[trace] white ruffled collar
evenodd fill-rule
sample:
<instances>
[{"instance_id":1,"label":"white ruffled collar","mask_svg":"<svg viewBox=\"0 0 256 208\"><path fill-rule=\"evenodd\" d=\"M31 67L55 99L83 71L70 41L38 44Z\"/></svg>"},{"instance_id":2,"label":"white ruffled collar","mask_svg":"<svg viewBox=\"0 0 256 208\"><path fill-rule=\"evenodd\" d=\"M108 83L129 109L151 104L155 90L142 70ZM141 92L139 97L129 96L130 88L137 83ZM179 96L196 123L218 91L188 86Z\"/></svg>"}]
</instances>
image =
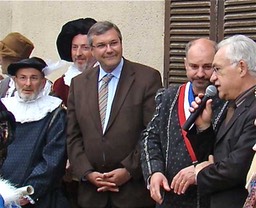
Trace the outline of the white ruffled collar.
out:
<instances>
[{"instance_id":1,"label":"white ruffled collar","mask_svg":"<svg viewBox=\"0 0 256 208\"><path fill-rule=\"evenodd\" d=\"M78 75L82 73L81 71L76 68L74 64L70 66L69 67L68 69L64 75L65 75L64 77L64 81L65 85L70 86L72 78L73 78Z\"/></svg>"},{"instance_id":2,"label":"white ruffled collar","mask_svg":"<svg viewBox=\"0 0 256 208\"><path fill-rule=\"evenodd\" d=\"M45 95L40 94L35 100L26 102L19 97L17 91L14 96L15 97L3 98L1 99L3 103L10 112L12 112L15 117L17 123L18 122L23 123L37 121L41 120L43 118L49 113L53 111L58 107L59 107L62 102L62 100L56 97Z\"/></svg>"}]
</instances>

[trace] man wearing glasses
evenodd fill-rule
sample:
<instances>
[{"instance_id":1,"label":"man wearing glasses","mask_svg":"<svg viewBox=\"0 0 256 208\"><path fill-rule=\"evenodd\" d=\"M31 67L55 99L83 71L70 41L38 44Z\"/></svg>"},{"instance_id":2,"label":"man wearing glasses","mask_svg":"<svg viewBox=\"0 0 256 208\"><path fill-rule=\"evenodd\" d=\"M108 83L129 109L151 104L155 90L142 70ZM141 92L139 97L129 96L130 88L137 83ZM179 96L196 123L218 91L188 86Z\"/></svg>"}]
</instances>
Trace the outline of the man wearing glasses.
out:
<instances>
[{"instance_id":1,"label":"man wearing glasses","mask_svg":"<svg viewBox=\"0 0 256 208\"><path fill-rule=\"evenodd\" d=\"M254 125L254 121L256 116L256 53L256 43L251 39L243 35L236 35L221 41L218 45L218 50L215 55L213 62L214 71L211 77L211 82L215 85L218 90L220 98L229 101L227 108L219 117L219 123L214 131L211 121L212 111L211 105L212 99L208 100L205 109L195 122L197 128L197 132L189 132L189 138L196 152L201 154L210 155L209 160L198 164L194 169L194 176L188 178L182 171L176 175L172 183L172 187L175 193L180 194L186 193L187 188L192 184L197 184L200 195L210 195L211 199L211 208L227 207L238 208L242 207L248 194L245 188L246 176L248 171L254 154L253 147L256 141L256 129ZM192 110L197 108L202 99L200 94L192 104ZM209 149L208 146L212 147L213 151L203 151Z\"/></svg>"},{"instance_id":2,"label":"man wearing glasses","mask_svg":"<svg viewBox=\"0 0 256 208\"><path fill-rule=\"evenodd\" d=\"M129 61L122 57L123 52L121 32L116 25L107 21L95 23L90 29L88 33L88 39L92 54L99 63L98 66L78 76L72 80L68 102L68 155L75 174L81 181L79 186L78 203L83 208L87 207L110 208L114 207L141 208L154 207L154 203L150 198L149 192L146 189L143 179L140 164L140 150L139 146L140 138L140 134L152 117L155 106L154 97L158 89L162 86L161 81L160 73L156 70L147 66Z\"/></svg>"},{"instance_id":3,"label":"man wearing glasses","mask_svg":"<svg viewBox=\"0 0 256 208\"><path fill-rule=\"evenodd\" d=\"M20 198L19 204L25 207L43 208L47 207L66 208L70 207L66 199L62 193L60 186L61 179L65 172L66 156L66 112L61 106L62 100L56 97L45 95L43 91L46 80L44 72L47 68L46 62L38 57L33 57L28 59L24 59L18 62L13 63L8 66L8 72L13 78L17 90L13 97L2 98L2 101L8 110L15 116L16 122L16 127L15 138L9 146L7 156L1 169L1 175L12 183L19 187L30 185L34 187L34 194L29 198Z\"/></svg>"}]
</instances>

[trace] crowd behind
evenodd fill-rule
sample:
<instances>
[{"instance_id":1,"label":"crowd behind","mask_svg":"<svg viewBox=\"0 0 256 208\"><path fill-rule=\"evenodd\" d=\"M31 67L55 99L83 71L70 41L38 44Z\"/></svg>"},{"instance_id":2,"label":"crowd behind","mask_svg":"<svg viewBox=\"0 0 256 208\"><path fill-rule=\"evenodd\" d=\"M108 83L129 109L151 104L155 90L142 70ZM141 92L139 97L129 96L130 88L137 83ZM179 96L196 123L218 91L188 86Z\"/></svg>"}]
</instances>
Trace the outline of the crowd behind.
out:
<instances>
[{"instance_id":1,"label":"crowd behind","mask_svg":"<svg viewBox=\"0 0 256 208\"><path fill-rule=\"evenodd\" d=\"M51 65L41 58L30 55L36 45L19 32L8 33L0 42L0 63L3 75L0 84L0 182L9 183L11 190L29 185L33 187L33 194L19 196L12 201L8 200L7 191L0 183L0 207L51 208L154 208L252 208L256 207L256 89L256 43L249 37L242 35L234 35L217 43L207 38L199 38L188 42L185 48L184 65L188 82L183 84L172 84L167 88L163 88L159 71L141 63L136 63L127 59L123 55L122 35L117 25L108 21L97 21L92 18L79 18L65 23L60 29L56 43L60 59L70 63L65 73L53 82L46 78L52 70ZM187 120L200 111L188 129L183 127ZM214 89L218 93L207 97L208 89Z\"/></svg>"}]
</instances>

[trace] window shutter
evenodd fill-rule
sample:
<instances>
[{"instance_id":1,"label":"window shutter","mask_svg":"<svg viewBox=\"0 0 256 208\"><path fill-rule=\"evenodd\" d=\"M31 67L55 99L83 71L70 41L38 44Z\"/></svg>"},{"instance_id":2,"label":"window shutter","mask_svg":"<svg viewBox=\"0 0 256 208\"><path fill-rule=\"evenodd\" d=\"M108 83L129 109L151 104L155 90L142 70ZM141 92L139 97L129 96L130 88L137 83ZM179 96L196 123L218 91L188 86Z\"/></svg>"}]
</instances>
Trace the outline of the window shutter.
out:
<instances>
[{"instance_id":1,"label":"window shutter","mask_svg":"<svg viewBox=\"0 0 256 208\"><path fill-rule=\"evenodd\" d=\"M193 39L203 37L207 37L218 42L227 37L237 34L241 34L246 35L256 41L256 0L197 0L199 1L191 0L166 0L165 42L164 77L164 83L166 87L171 83L183 83L187 81L185 73L183 57L185 57L185 53L184 49L187 42Z\"/></svg>"},{"instance_id":2,"label":"window shutter","mask_svg":"<svg viewBox=\"0 0 256 208\"><path fill-rule=\"evenodd\" d=\"M235 34L241 34L246 35L251 38L255 40L256 40L256 1L254 0L226 0L223 5L224 9L224 25L223 29L220 33L219 41L223 39L225 36L225 38L231 36Z\"/></svg>"},{"instance_id":3,"label":"window shutter","mask_svg":"<svg viewBox=\"0 0 256 208\"><path fill-rule=\"evenodd\" d=\"M166 1L166 16L169 18L166 18L166 28L165 45L165 71L164 75L165 86L167 86L171 83L183 83L187 81L184 65L185 50L185 46L187 42L194 39L202 37L211 37L211 39L215 39L215 30L213 30L213 33L210 33L210 25L214 23L216 17L214 11L215 5L215 1L205 0L198 1L188 0L173 0L169 1Z\"/></svg>"}]
</instances>

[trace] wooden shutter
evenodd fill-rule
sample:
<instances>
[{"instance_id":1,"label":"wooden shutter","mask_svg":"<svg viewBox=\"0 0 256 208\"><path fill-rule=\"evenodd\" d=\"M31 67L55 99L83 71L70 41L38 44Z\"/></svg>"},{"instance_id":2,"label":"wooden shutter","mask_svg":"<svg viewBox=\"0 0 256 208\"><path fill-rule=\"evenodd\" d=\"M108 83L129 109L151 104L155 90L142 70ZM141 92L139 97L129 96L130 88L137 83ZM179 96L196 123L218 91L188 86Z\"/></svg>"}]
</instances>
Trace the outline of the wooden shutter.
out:
<instances>
[{"instance_id":1,"label":"wooden shutter","mask_svg":"<svg viewBox=\"0 0 256 208\"><path fill-rule=\"evenodd\" d=\"M225 38L235 34L242 34L252 38L252 39L256 40L256 1L254 0L225 0L227 1L222 1L224 13L223 23L223 29L220 33L219 37L219 41ZM220 5L219 13L220 13L222 9L222 5Z\"/></svg>"},{"instance_id":2,"label":"wooden shutter","mask_svg":"<svg viewBox=\"0 0 256 208\"><path fill-rule=\"evenodd\" d=\"M164 72L164 83L166 87L171 83L183 83L187 81L185 73L183 57L185 57L184 49L187 42L193 39L201 37L207 37L218 42L225 38L235 34L244 34L256 41L256 0L197 0L199 1L191 0L166 0L165 43Z\"/></svg>"},{"instance_id":3,"label":"wooden shutter","mask_svg":"<svg viewBox=\"0 0 256 208\"><path fill-rule=\"evenodd\" d=\"M211 37L211 39L214 39L215 34L210 32L210 23L214 20L215 16L213 12L214 10L215 1L203 0L199 1L187 0L179 1L181 0L173 0L169 1L166 1L166 9L167 7L166 16L167 16L166 21L167 32L165 38L165 51L169 53L165 53L165 69L167 69L164 74L165 78L165 86L167 86L171 83L183 83L187 81L184 67L185 47L186 43L193 39L204 37Z\"/></svg>"}]
</instances>

